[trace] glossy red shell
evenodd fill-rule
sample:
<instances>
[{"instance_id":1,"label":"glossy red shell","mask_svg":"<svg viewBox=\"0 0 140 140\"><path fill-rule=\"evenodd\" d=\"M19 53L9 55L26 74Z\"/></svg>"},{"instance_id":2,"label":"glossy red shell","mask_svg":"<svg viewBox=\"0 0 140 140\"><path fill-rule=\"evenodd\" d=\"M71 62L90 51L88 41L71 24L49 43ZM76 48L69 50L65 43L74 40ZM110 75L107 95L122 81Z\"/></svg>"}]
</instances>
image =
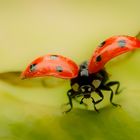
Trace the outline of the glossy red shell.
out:
<instances>
[{"instance_id":1,"label":"glossy red shell","mask_svg":"<svg viewBox=\"0 0 140 140\"><path fill-rule=\"evenodd\" d=\"M36 59L31 63L21 75L22 78L27 78L38 77L49 76L53 76L61 78L69 79L73 78L77 76L79 71L79 68L76 63L75 63L71 60L70 59L63 56L57 55L53 55L49 54L44 56L43 56Z\"/></svg>"},{"instance_id":2,"label":"glossy red shell","mask_svg":"<svg viewBox=\"0 0 140 140\"><path fill-rule=\"evenodd\" d=\"M117 56L127 52L130 51L134 50L135 49L140 48L140 40L136 39L138 38L127 36L116 36L112 37L108 39L102 43L100 44L102 45L98 46L92 56L90 61L89 62L88 67L89 73L95 73L104 68L104 65L111 59Z\"/></svg>"}]
</instances>

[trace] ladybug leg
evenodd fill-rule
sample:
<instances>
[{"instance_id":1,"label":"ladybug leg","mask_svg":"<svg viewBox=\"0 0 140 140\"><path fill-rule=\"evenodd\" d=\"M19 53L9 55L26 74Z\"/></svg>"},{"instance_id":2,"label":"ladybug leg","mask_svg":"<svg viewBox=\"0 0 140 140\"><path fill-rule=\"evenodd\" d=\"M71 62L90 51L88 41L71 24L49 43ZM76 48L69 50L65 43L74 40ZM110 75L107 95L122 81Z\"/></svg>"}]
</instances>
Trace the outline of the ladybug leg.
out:
<instances>
[{"instance_id":1,"label":"ladybug leg","mask_svg":"<svg viewBox=\"0 0 140 140\"><path fill-rule=\"evenodd\" d=\"M62 112L65 113L67 113L71 111L73 107L72 98L72 90L70 90L72 89L68 90L67 94L69 101L68 103L64 104L65 105L70 105L70 108L66 111Z\"/></svg>"},{"instance_id":2,"label":"ladybug leg","mask_svg":"<svg viewBox=\"0 0 140 140\"><path fill-rule=\"evenodd\" d=\"M119 94L122 90L118 91L120 86L120 82L118 81L112 81L108 83L105 85L110 87L111 86L117 85L117 87L115 91L115 94Z\"/></svg>"},{"instance_id":3,"label":"ladybug leg","mask_svg":"<svg viewBox=\"0 0 140 140\"><path fill-rule=\"evenodd\" d=\"M80 99L82 100L80 102L75 96L74 100L79 103L82 104L87 108L88 105L85 103L83 101L84 98Z\"/></svg>"},{"instance_id":4,"label":"ladybug leg","mask_svg":"<svg viewBox=\"0 0 140 140\"><path fill-rule=\"evenodd\" d=\"M94 108L96 112L100 112L99 111L96 107L95 105L97 104L95 100L94 101L93 97L91 97L93 105L94 105Z\"/></svg>"},{"instance_id":5,"label":"ladybug leg","mask_svg":"<svg viewBox=\"0 0 140 140\"><path fill-rule=\"evenodd\" d=\"M96 100L96 104L97 104L103 100L104 98L104 97L101 91L99 90L101 89L96 89L95 92L102 98L97 101Z\"/></svg>"},{"instance_id":6,"label":"ladybug leg","mask_svg":"<svg viewBox=\"0 0 140 140\"><path fill-rule=\"evenodd\" d=\"M113 95L114 95L113 91L110 87L105 85L106 86L102 86L101 89L104 90L112 92L111 93L110 98L110 102L112 105L117 107L118 106L122 106L113 102Z\"/></svg>"},{"instance_id":7,"label":"ladybug leg","mask_svg":"<svg viewBox=\"0 0 140 140\"><path fill-rule=\"evenodd\" d=\"M80 102L80 104L84 104L83 99L86 97L83 97Z\"/></svg>"},{"instance_id":8,"label":"ladybug leg","mask_svg":"<svg viewBox=\"0 0 140 140\"><path fill-rule=\"evenodd\" d=\"M86 108L87 106L88 105L83 102L78 100L77 97L84 96L79 94L77 96L77 92L74 92L71 88L67 93L67 94L69 101L68 103L62 105L65 106L70 105L70 108L62 113L67 113L71 111L73 107L72 99L73 99L77 102L81 104L85 105ZM82 100L83 100L83 99L82 98Z\"/></svg>"},{"instance_id":9,"label":"ladybug leg","mask_svg":"<svg viewBox=\"0 0 140 140\"><path fill-rule=\"evenodd\" d=\"M112 105L117 107L118 106L122 107L121 106L121 105L114 103L113 103L112 99L113 101L113 94L114 96L113 91L110 87L111 94L110 97L110 101Z\"/></svg>"},{"instance_id":10,"label":"ladybug leg","mask_svg":"<svg viewBox=\"0 0 140 140\"><path fill-rule=\"evenodd\" d=\"M96 89L95 92L102 98L96 101L92 98L94 97L91 97L92 101L92 102L94 105L94 107L95 111L99 112L99 111L96 107L95 105L101 102L104 98L104 97L101 91L99 90L101 89Z\"/></svg>"}]
</instances>

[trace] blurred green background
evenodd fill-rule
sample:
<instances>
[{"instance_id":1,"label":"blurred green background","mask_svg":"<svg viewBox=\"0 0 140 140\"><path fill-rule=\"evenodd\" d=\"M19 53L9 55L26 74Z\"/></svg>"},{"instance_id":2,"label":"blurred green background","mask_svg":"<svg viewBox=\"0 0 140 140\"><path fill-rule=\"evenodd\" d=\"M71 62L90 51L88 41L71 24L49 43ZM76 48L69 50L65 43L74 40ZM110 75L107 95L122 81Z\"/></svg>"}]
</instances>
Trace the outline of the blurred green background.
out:
<instances>
[{"instance_id":1,"label":"blurred green background","mask_svg":"<svg viewBox=\"0 0 140 140\"><path fill-rule=\"evenodd\" d=\"M106 0L102 1L94 0L55 0L37 0L39 1L27 0L22 1L16 0L0 0L0 58L1 62L0 69L0 140L61 140L65 139L70 140L125 140L136 140L140 139L140 73L139 75L140 68L139 64L140 54L140 49L131 55L119 58L106 66L108 71L111 75L110 80L119 80L122 84L123 92L114 98L114 101L122 105L122 108L114 108L109 102L110 93L104 92L105 100L97 106L100 110L100 114L95 112L91 103L87 101L90 108L86 109L81 105L74 103L74 109L69 113L63 116L62 112L61 105L67 102L66 92L70 88L69 81L55 78L39 78L21 81L19 77L21 71L36 57L49 53L61 54L72 59L78 64L89 59L97 45L108 37L115 35L128 35L135 36L140 30L140 18L139 14L140 4L140 0L111 0Z\"/></svg>"}]
</instances>

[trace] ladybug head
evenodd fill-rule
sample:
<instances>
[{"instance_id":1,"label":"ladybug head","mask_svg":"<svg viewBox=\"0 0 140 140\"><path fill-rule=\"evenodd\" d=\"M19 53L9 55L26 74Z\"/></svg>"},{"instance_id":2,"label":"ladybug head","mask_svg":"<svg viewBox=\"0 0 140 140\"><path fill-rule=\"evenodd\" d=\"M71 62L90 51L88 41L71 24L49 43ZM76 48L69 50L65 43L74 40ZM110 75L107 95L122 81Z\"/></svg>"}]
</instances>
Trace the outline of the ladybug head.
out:
<instances>
[{"instance_id":1,"label":"ladybug head","mask_svg":"<svg viewBox=\"0 0 140 140\"><path fill-rule=\"evenodd\" d=\"M90 92L94 91L94 87L90 85L84 85L80 87L80 92L84 94L88 93L92 93Z\"/></svg>"}]
</instances>

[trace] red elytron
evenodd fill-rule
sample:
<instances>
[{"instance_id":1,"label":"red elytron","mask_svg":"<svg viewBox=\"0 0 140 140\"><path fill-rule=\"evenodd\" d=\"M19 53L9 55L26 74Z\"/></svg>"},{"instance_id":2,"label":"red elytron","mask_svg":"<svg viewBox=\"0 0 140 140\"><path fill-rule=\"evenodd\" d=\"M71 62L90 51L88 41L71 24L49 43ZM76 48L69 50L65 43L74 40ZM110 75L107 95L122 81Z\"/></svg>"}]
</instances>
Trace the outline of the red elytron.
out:
<instances>
[{"instance_id":1,"label":"red elytron","mask_svg":"<svg viewBox=\"0 0 140 140\"><path fill-rule=\"evenodd\" d=\"M54 76L60 78L66 78L68 79L76 77L78 73L79 69L79 67L71 60L65 57L58 55L53 55L49 54L38 58L32 62L22 74L21 76L25 78L37 77L48 76Z\"/></svg>"},{"instance_id":2,"label":"red elytron","mask_svg":"<svg viewBox=\"0 0 140 140\"><path fill-rule=\"evenodd\" d=\"M79 66L74 62L68 58L65 57L60 55L55 55L49 54L38 58L31 63L21 75L22 78L28 78L46 76L54 76L60 78L70 79L71 81L71 88L67 93L69 101L66 105L70 105L70 109L67 110L66 113L70 111L73 108L72 99L76 99L77 97L82 96L82 99L79 101L81 105L82 104L87 105L83 102L84 98L91 98L95 110L98 111L95 105L102 101L104 97L102 93L102 90L110 91L111 94L110 99L111 104L115 106L118 106L118 104L112 102L113 96L115 94L117 94L121 91L118 91L120 86L120 82L118 81L112 81L108 82L109 78L104 66L108 61L115 57L119 55L135 49L140 48L140 39L139 41L136 37L126 36L115 36L108 39L103 42L97 47L90 60L83 63ZM96 101L94 99L91 95L93 92L98 94L100 97L100 99ZM116 85L117 87L114 93L111 87L113 86Z\"/></svg>"},{"instance_id":3,"label":"red elytron","mask_svg":"<svg viewBox=\"0 0 140 140\"><path fill-rule=\"evenodd\" d=\"M117 56L126 52L131 51L135 49L140 47L140 42L137 38L128 36L116 36L112 37L101 43L97 48L93 54L89 63L88 69L89 71L89 73L93 73L97 72L102 69L107 62L111 59Z\"/></svg>"}]
</instances>

